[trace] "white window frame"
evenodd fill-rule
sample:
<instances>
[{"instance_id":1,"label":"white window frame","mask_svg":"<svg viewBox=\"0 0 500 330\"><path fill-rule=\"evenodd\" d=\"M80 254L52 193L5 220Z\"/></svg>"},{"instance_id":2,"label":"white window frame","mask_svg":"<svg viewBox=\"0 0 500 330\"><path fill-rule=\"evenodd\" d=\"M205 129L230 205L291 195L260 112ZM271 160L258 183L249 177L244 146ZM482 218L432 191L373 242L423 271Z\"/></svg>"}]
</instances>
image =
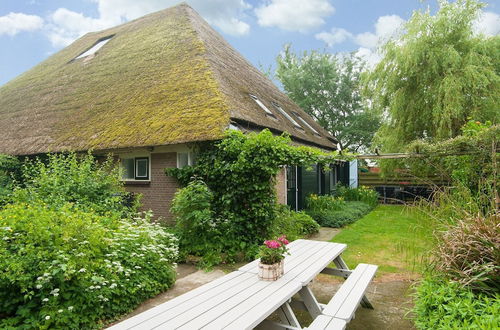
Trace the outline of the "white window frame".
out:
<instances>
[{"instance_id":1,"label":"white window frame","mask_svg":"<svg viewBox=\"0 0 500 330\"><path fill-rule=\"evenodd\" d=\"M114 35L99 39L94 45L76 57L75 56L75 60L77 59L84 58L86 57L94 54L99 50L114 37L112 36Z\"/></svg>"},{"instance_id":2,"label":"white window frame","mask_svg":"<svg viewBox=\"0 0 500 330\"><path fill-rule=\"evenodd\" d=\"M121 162L126 159L132 159L134 160L133 165L134 163L134 178L126 178L120 177L120 180L126 182L150 182L151 180L151 155L121 155L123 156L119 156L120 161L120 165L121 167ZM137 168L136 164L138 159L146 159L147 157L148 163L147 178L142 179L137 177Z\"/></svg>"},{"instance_id":3,"label":"white window frame","mask_svg":"<svg viewBox=\"0 0 500 330\"><path fill-rule=\"evenodd\" d=\"M186 151L182 152L177 152L177 168L183 168L181 167L180 166L180 155L183 154L187 154L188 156L188 164L185 166L193 166L194 164L194 160L195 156L193 152L189 151Z\"/></svg>"},{"instance_id":4,"label":"white window frame","mask_svg":"<svg viewBox=\"0 0 500 330\"><path fill-rule=\"evenodd\" d=\"M252 94L249 94L249 95L260 107L262 109L266 112L267 115L271 115L269 116L275 117L275 116L263 103L258 97Z\"/></svg>"},{"instance_id":5,"label":"white window frame","mask_svg":"<svg viewBox=\"0 0 500 330\"><path fill-rule=\"evenodd\" d=\"M295 112L294 111L294 115L307 127L315 134L319 136L321 136L319 132L315 129L297 113Z\"/></svg>"},{"instance_id":6,"label":"white window frame","mask_svg":"<svg viewBox=\"0 0 500 330\"><path fill-rule=\"evenodd\" d=\"M134 158L134 179L137 180L149 180L150 178L150 173L149 164L150 162L149 157L138 157ZM145 161L143 160L147 161L147 165L146 176L139 176L138 173L138 167L137 165L139 161Z\"/></svg>"},{"instance_id":7,"label":"white window frame","mask_svg":"<svg viewBox=\"0 0 500 330\"><path fill-rule=\"evenodd\" d=\"M298 122L293 119L287 112L283 110L281 106L278 104L273 102L273 106L286 118L293 124L296 128L303 129Z\"/></svg>"}]
</instances>

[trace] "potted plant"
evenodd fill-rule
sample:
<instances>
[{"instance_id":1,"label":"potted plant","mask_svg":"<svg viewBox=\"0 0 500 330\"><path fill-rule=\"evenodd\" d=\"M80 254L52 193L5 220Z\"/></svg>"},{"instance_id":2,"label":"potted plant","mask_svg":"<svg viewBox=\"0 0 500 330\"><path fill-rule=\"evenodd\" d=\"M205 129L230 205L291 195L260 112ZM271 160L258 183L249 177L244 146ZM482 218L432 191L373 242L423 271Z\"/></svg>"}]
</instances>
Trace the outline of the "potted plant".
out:
<instances>
[{"instance_id":1,"label":"potted plant","mask_svg":"<svg viewBox=\"0 0 500 330\"><path fill-rule=\"evenodd\" d=\"M260 248L259 253L260 258L259 269L258 275L260 280L274 281L281 277L284 273L284 259L286 254L289 254L287 246L289 242L284 235L272 240L266 240Z\"/></svg>"}]
</instances>

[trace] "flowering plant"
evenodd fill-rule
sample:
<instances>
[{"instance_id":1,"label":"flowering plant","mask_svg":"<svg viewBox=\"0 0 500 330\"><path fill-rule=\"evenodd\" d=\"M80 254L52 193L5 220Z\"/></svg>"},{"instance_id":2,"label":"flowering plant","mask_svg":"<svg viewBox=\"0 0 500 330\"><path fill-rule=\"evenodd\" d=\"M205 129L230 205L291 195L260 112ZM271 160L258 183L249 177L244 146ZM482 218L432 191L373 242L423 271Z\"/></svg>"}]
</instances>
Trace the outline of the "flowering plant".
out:
<instances>
[{"instance_id":1,"label":"flowering plant","mask_svg":"<svg viewBox=\"0 0 500 330\"><path fill-rule=\"evenodd\" d=\"M271 265L279 262L284 258L286 254L289 254L287 246L289 242L285 237L287 236L283 235L279 237L272 240L266 240L260 248L259 253L261 263Z\"/></svg>"}]
</instances>

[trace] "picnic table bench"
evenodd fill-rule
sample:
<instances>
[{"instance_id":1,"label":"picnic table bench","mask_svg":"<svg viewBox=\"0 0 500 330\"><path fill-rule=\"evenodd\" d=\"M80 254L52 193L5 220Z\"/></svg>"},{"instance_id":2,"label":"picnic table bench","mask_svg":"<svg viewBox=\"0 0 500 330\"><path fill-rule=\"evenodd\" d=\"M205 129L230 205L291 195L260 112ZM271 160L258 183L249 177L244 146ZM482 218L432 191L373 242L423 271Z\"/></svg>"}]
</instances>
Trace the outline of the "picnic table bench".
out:
<instances>
[{"instance_id":1,"label":"picnic table bench","mask_svg":"<svg viewBox=\"0 0 500 330\"><path fill-rule=\"evenodd\" d=\"M276 281L261 281L257 277L259 260L255 260L233 272L108 328L113 330L140 329L250 329L257 327L261 329L302 329L291 307L308 311L315 320L308 329L343 329L353 316L358 305L372 307L364 293L376 270L376 266L361 264L351 272L340 256L346 248L345 244L304 240L297 240L289 244L290 255L285 258L285 275ZM308 285L321 272L332 275L341 276L347 279L332 299L327 305L319 304ZM273 322L265 319L275 312L279 315L280 322ZM337 268L328 267L333 261ZM292 299L296 295L301 299Z\"/></svg>"}]
</instances>

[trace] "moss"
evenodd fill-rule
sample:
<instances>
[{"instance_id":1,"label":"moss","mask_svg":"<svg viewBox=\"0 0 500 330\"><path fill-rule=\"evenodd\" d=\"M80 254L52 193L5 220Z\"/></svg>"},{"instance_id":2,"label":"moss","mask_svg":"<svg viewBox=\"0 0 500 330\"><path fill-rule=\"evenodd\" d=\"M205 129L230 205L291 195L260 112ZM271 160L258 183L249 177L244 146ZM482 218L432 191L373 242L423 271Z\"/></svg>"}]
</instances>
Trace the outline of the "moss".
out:
<instances>
[{"instance_id":1,"label":"moss","mask_svg":"<svg viewBox=\"0 0 500 330\"><path fill-rule=\"evenodd\" d=\"M88 34L34 68L0 88L0 126L11 139L6 142L9 153L26 153L27 144L36 144L33 148L44 151L99 149L153 145L219 139L229 122L229 109L204 55L206 50L191 24L183 6L178 6L105 31ZM91 59L72 60L91 46L99 39L112 34L116 35ZM20 119L26 123L12 127L12 123Z\"/></svg>"}]
</instances>

